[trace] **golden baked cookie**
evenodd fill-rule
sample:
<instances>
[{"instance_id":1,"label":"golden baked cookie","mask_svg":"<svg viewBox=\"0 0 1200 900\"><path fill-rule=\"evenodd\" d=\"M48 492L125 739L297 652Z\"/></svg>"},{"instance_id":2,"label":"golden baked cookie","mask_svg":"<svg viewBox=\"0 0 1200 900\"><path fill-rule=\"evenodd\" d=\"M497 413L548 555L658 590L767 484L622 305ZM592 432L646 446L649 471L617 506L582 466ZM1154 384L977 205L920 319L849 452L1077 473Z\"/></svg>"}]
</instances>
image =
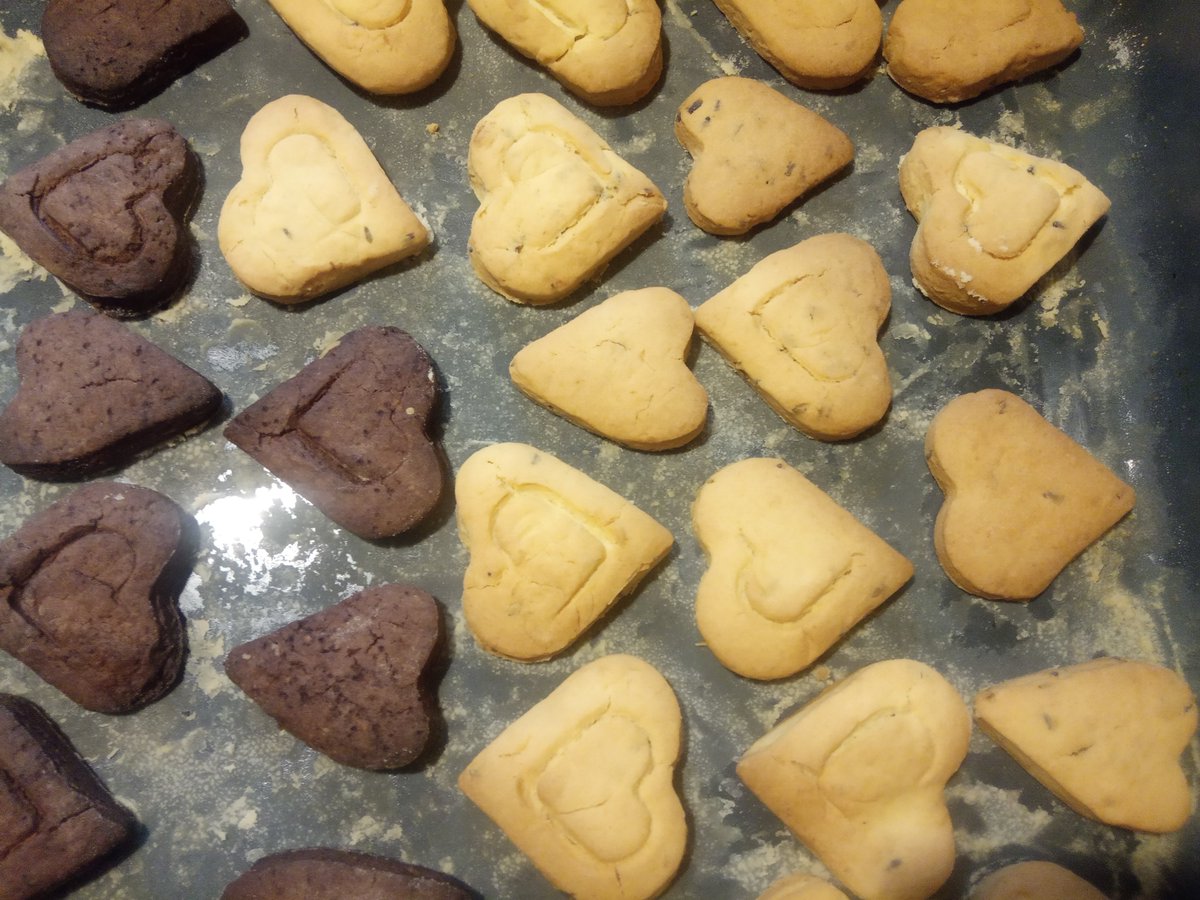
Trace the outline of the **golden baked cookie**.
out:
<instances>
[{"instance_id":1,"label":"golden baked cookie","mask_svg":"<svg viewBox=\"0 0 1200 900\"><path fill-rule=\"evenodd\" d=\"M552 693L509 726L468 765L457 780L462 791L491 818L557 888L576 897L621 900L655 897L667 887L681 863L687 839L687 823L673 781L680 751L681 713L671 685L649 664L633 656L613 655L599 658L574 672Z\"/></svg>"},{"instance_id":2,"label":"golden baked cookie","mask_svg":"<svg viewBox=\"0 0 1200 900\"><path fill-rule=\"evenodd\" d=\"M645 96L660 79L663 65L661 14L657 0L467 0L478 19L520 53L543 67L572 93L595 106L630 105Z\"/></svg>"},{"instance_id":3,"label":"golden baked cookie","mask_svg":"<svg viewBox=\"0 0 1200 900\"><path fill-rule=\"evenodd\" d=\"M617 494L566 463L523 443L494 444L476 452L461 467L456 478L457 516L460 536L471 557L464 576L463 608L468 626L479 644L493 653L524 661L551 657L571 644L621 596L631 591L666 554L674 542L670 533L654 519Z\"/></svg>"},{"instance_id":4,"label":"golden baked cookie","mask_svg":"<svg viewBox=\"0 0 1200 900\"><path fill-rule=\"evenodd\" d=\"M803 872L791 874L778 879L769 886L766 891L759 895L757 900L848 900L845 894L829 883L815 876Z\"/></svg>"},{"instance_id":5,"label":"golden baked cookie","mask_svg":"<svg viewBox=\"0 0 1200 900\"><path fill-rule=\"evenodd\" d=\"M468 177L480 204L473 218L468 245L471 262L481 281L507 298L519 303L544 304L560 301L602 270L608 262L663 216L668 203L650 179L618 156L596 132L550 97L536 93L519 95L502 101L478 123L469 142Z\"/></svg>"},{"instance_id":6,"label":"golden baked cookie","mask_svg":"<svg viewBox=\"0 0 1200 900\"><path fill-rule=\"evenodd\" d=\"M925 295L947 310L967 315L984 315L999 312L1021 297L1074 247L1082 235L1110 209L1107 196L1076 170L1060 162L1040 157L942 125L921 131L899 166L899 181L904 203L919 223L909 255L915 284Z\"/></svg>"},{"instance_id":7,"label":"golden baked cookie","mask_svg":"<svg viewBox=\"0 0 1200 900\"><path fill-rule=\"evenodd\" d=\"M828 90L846 87L866 77L875 65L883 33L882 18L877 0L715 0L717 6L757 52L792 83L807 89Z\"/></svg>"},{"instance_id":8,"label":"golden baked cookie","mask_svg":"<svg viewBox=\"0 0 1200 900\"><path fill-rule=\"evenodd\" d=\"M694 531L710 563L698 586L695 610L697 625L708 647L726 667L743 676L763 680L786 677L806 668L864 617L891 597L914 574L912 564L800 473L779 459L751 458L724 467L707 480L698 492L692 511Z\"/></svg>"},{"instance_id":9,"label":"golden baked cookie","mask_svg":"<svg viewBox=\"0 0 1200 900\"><path fill-rule=\"evenodd\" d=\"M830 441L850 438L880 422L891 404L892 390L887 363L876 338L890 310L891 291L888 277L874 248L847 233L815 236L765 258L694 312L699 331L742 374L782 418L812 437Z\"/></svg>"},{"instance_id":10,"label":"golden baked cookie","mask_svg":"<svg viewBox=\"0 0 1200 900\"><path fill-rule=\"evenodd\" d=\"M982 729L1039 781L1079 814L1115 826L1149 832L1170 832L1182 828L1191 815L1191 792L1179 759L1197 729L1196 700L1186 681L1174 671L1154 664L1109 657L1026 675L982 690L974 698L975 717Z\"/></svg>"},{"instance_id":11,"label":"golden baked cookie","mask_svg":"<svg viewBox=\"0 0 1200 900\"><path fill-rule=\"evenodd\" d=\"M971 729L970 713L956 690L932 668L914 660L894 659L869 665L830 687L751 746L736 765L739 777L855 896L917 898L930 896L949 878L955 859L954 831L944 799L944 786L966 757Z\"/></svg>"},{"instance_id":12,"label":"golden baked cookie","mask_svg":"<svg viewBox=\"0 0 1200 900\"><path fill-rule=\"evenodd\" d=\"M701 432L707 419L708 394L688 367L685 358L692 339L695 318L685 298L667 288L655 287L618 293L520 350L508 367L513 381L526 395L574 423L631 448L646 450L664 450L687 444Z\"/></svg>"},{"instance_id":13,"label":"golden baked cookie","mask_svg":"<svg viewBox=\"0 0 1200 900\"><path fill-rule=\"evenodd\" d=\"M883 48L888 74L899 86L913 94L936 103L954 103L974 98L992 87L1017 81L1063 62L1082 42L1084 35L1074 15L1066 10L1060 0L901 0L890 20Z\"/></svg>"},{"instance_id":14,"label":"golden baked cookie","mask_svg":"<svg viewBox=\"0 0 1200 900\"><path fill-rule=\"evenodd\" d=\"M218 227L219 246L235 275L253 293L283 303L307 301L359 280L370 273L418 253L428 245L431 235L398 193L361 136L339 112L314 98L291 94L267 104L250 119L241 137L242 176L224 201Z\"/></svg>"},{"instance_id":15,"label":"golden baked cookie","mask_svg":"<svg viewBox=\"0 0 1200 900\"><path fill-rule=\"evenodd\" d=\"M440 76L453 56L456 40L456 32L442 0L268 0L275 10L301 41L334 70L367 91L380 94L408 94L428 86Z\"/></svg>"},{"instance_id":16,"label":"golden baked cookie","mask_svg":"<svg viewBox=\"0 0 1200 900\"><path fill-rule=\"evenodd\" d=\"M1069 563L1120 520L1135 504L1135 491L1078 443L1044 419L1032 406L1010 392L992 389L960 396L946 405L934 418L926 435L925 454L930 469L946 497L936 519L934 540L938 558L949 577L964 590L989 599L1028 600L1040 595Z\"/></svg>"},{"instance_id":17,"label":"golden baked cookie","mask_svg":"<svg viewBox=\"0 0 1200 900\"><path fill-rule=\"evenodd\" d=\"M674 134L694 161L684 187L684 203L689 216L697 226L714 235L742 234L777 217L789 205L848 166L855 155L852 141L835 125L762 82L734 75L706 81L682 102L676 114Z\"/></svg>"},{"instance_id":18,"label":"golden baked cookie","mask_svg":"<svg viewBox=\"0 0 1200 900\"><path fill-rule=\"evenodd\" d=\"M969 900L1106 900L1106 895L1091 884L1064 867L1045 861L1025 861L1006 866L991 873L981 880L970 893Z\"/></svg>"}]
</instances>

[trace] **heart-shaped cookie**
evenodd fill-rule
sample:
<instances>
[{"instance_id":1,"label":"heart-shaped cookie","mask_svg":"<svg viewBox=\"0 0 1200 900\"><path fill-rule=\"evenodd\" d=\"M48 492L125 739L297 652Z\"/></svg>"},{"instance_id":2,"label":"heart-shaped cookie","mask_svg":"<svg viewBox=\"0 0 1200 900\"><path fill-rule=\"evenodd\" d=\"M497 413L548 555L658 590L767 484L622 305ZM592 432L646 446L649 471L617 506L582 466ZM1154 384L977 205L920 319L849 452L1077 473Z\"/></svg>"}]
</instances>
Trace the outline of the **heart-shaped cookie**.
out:
<instances>
[{"instance_id":1,"label":"heart-shaped cookie","mask_svg":"<svg viewBox=\"0 0 1200 900\"><path fill-rule=\"evenodd\" d=\"M338 73L368 91L381 94L405 94L417 91L433 83L446 68L454 52L456 34L443 0L377 0L365 3L360 0L270 0L272 7L304 43Z\"/></svg>"},{"instance_id":2,"label":"heart-shaped cookie","mask_svg":"<svg viewBox=\"0 0 1200 900\"><path fill-rule=\"evenodd\" d=\"M947 310L967 315L987 315L1001 310L1017 300L1070 251L1082 235L1107 212L1110 205L1108 198L1077 171L1061 163L978 138L952 127L935 127L921 131L899 167L899 180L905 204L919 223L909 255L916 287Z\"/></svg>"},{"instance_id":3,"label":"heart-shaped cookie","mask_svg":"<svg viewBox=\"0 0 1200 900\"><path fill-rule=\"evenodd\" d=\"M535 92L503 100L476 125L469 145L468 160L469 179L480 204L472 220L468 249L474 269L485 284L515 302L546 305L569 295L664 215L667 202L656 186L642 173L618 156L596 132L550 97Z\"/></svg>"},{"instance_id":4,"label":"heart-shaped cookie","mask_svg":"<svg viewBox=\"0 0 1200 900\"><path fill-rule=\"evenodd\" d=\"M224 436L294 488L334 521L363 538L378 539L394 536L415 527L433 510L442 492L445 475L441 450L428 431L438 401L437 382L431 358L413 338L395 327L368 327L351 332L326 354L268 393L229 422Z\"/></svg>"},{"instance_id":5,"label":"heart-shaped cookie","mask_svg":"<svg viewBox=\"0 0 1200 900\"><path fill-rule=\"evenodd\" d=\"M992 87L1019 80L1063 62L1082 42L1084 35L1074 15L1065 9L1060 0L902 0L891 17L883 50L889 75L901 88L935 103L957 103L977 96Z\"/></svg>"},{"instance_id":6,"label":"heart-shaped cookie","mask_svg":"<svg viewBox=\"0 0 1200 900\"><path fill-rule=\"evenodd\" d=\"M666 554L674 541L669 531L621 496L565 463L526 444L495 444L476 452L460 467L455 484L459 533L471 557L464 576L463 607L468 626L484 649L515 659L532 660L550 657L570 645L621 596L629 592Z\"/></svg>"},{"instance_id":7,"label":"heart-shaped cookie","mask_svg":"<svg viewBox=\"0 0 1200 900\"><path fill-rule=\"evenodd\" d=\"M155 119L125 119L80 138L10 176L0 187L0 229L7 233L28 255L104 312L121 317L147 313L169 301L191 271L191 254L185 221L198 192L200 166L182 136L167 122Z\"/></svg>"},{"instance_id":8,"label":"heart-shaped cookie","mask_svg":"<svg viewBox=\"0 0 1200 900\"><path fill-rule=\"evenodd\" d=\"M194 550L194 523L172 500L154 491L128 484L92 483L77 489L27 521L0 545L0 647L83 707L102 713L124 713L143 707L169 692L181 674L186 649L183 623L177 601L190 567Z\"/></svg>"},{"instance_id":9,"label":"heart-shaped cookie","mask_svg":"<svg viewBox=\"0 0 1200 900\"><path fill-rule=\"evenodd\" d=\"M944 786L966 757L971 729L970 713L956 690L934 669L913 660L895 659L869 665L826 690L751 746L736 765L739 777L855 895L863 897L929 897L949 878L955 859L954 831L944 799Z\"/></svg>"},{"instance_id":10,"label":"heart-shaped cookie","mask_svg":"<svg viewBox=\"0 0 1200 900\"><path fill-rule=\"evenodd\" d=\"M680 748L681 714L671 687L650 664L629 655L600 657L573 673L552 693L509 726L468 765L457 780L464 793L483 810L559 889L576 896L647 898L657 896L672 879L682 859L687 833L686 820L673 781Z\"/></svg>"},{"instance_id":11,"label":"heart-shaped cookie","mask_svg":"<svg viewBox=\"0 0 1200 900\"><path fill-rule=\"evenodd\" d=\"M304 848L277 852L256 859L250 868L225 887L219 900L333 900L344 897L350 900L366 900L370 898L402 900L477 900L481 895L450 875L393 858L348 850L325 848Z\"/></svg>"},{"instance_id":12,"label":"heart-shaped cookie","mask_svg":"<svg viewBox=\"0 0 1200 900\"><path fill-rule=\"evenodd\" d=\"M710 650L730 669L749 678L772 679L789 676L807 667L865 616L891 597L913 575L913 565L796 470L777 459L746 459L723 468L702 485L692 509L695 533L710 562L697 590L695 613L700 632Z\"/></svg>"},{"instance_id":13,"label":"heart-shaped cookie","mask_svg":"<svg viewBox=\"0 0 1200 900\"><path fill-rule=\"evenodd\" d=\"M883 34L882 18L877 0L715 0L717 6L758 53L795 85L811 90L831 90L847 86L865 77L875 64Z\"/></svg>"},{"instance_id":14,"label":"heart-shaped cookie","mask_svg":"<svg viewBox=\"0 0 1200 900\"><path fill-rule=\"evenodd\" d=\"M125 463L142 451L209 420L221 405L222 394L211 382L122 324L90 311L67 311L35 321L23 330L15 351L19 384L16 394L0 414L0 461L24 475L48 479L87 477Z\"/></svg>"},{"instance_id":15,"label":"heart-shaped cookie","mask_svg":"<svg viewBox=\"0 0 1200 900\"><path fill-rule=\"evenodd\" d=\"M975 716L982 729L1053 793L1080 814L1114 826L1152 832L1167 832L1181 829L1191 815L1191 792L1179 759L1197 729L1196 700L1186 681L1175 672L1158 665L1114 658L1100 658L1076 665L1052 669L1017 678L982 690L974 699Z\"/></svg>"},{"instance_id":16,"label":"heart-shaped cookie","mask_svg":"<svg viewBox=\"0 0 1200 900\"><path fill-rule=\"evenodd\" d=\"M217 55L248 35L247 25L226 0L157 0L151 10L143 0L48 0L41 22L41 35L52 71L68 90L86 102L110 109L128 109L156 94L180 76Z\"/></svg>"},{"instance_id":17,"label":"heart-shaped cookie","mask_svg":"<svg viewBox=\"0 0 1200 900\"><path fill-rule=\"evenodd\" d=\"M744 234L756 226L773 219L789 205L849 165L854 155L854 146L846 134L818 114L798 104L761 81L737 76L715 78L699 86L678 108L674 128L677 138L694 161L684 187L684 202L689 216L697 226L714 235Z\"/></svg>"},{"instance_id":18,"label":"heart-shaped cookie","mask_svg":"<svg viewBox=\"0 0 1200 900\"><path fill-rule=\"evenodd\" d=\"M580 426L625 445L641 450L662 450L685 445L700 433L706 420L708 400L707 393L684 361L694 329L693 312L685 299L669 289L659 287L618 293L516 353L508 368L513 381L526 395Z\"/></svg>"},{"instance_id":19,"label":"heart-shaped cookie","mask_svg":"<svg viewBox=\"0 0 1200 900\"><path fill-rule=\"evenodd\" d=\"M695 311L697 328L786 421L813 437L828 440L848 439L879 422L890 406L892 393L888 367L876 337L890 310L891 293L887 274L872 246L845 233L817 236L770 255Z\"/></svg>"},{"instance_id":20,"label":"heart-shaped cookie","mask_svg":"<svg viewBox=\"0 0 1200 900\"><path fill-rule=\"evenodd\" d=\"M374 770L393 769L412 763L424 751L430 736L432 702L426 672L441 635L440 613L436 601L422 589L389 583L355 593L335 605L232 649L225 659L225 672L245 693L287 731L325 755L345 765Z\"/></svg>"},{"instance_id":21,"label":"heart-shaped cookie","mask_svg":"<svg viewBox=\"0 0 1200 900\"><path fill-rule=\"evenodd\" d=\"M469 5L479 20L527 58L534 60L574 94L595 105L608 106L632 104L647 94L660 78L663 64L661 15L658 0L482 0L469 0Z\"/></svg>"},{"instance_id":22,"label":"heart-shaped cookie","mask_svg":"<svg viewBox=\"0 0 1200 900\"><path fill-rule=\"evenodd\" d=\"M953 581L968 592L991 599L1028 600L1042 593L1062 569L1134 507L1135 491L1079 444L1049 423L1026 402L1006 391L987 390L955 398L936 415L926 435L925 454L931 471L946 497L935 523L935 547L942 566Z\"/></svg>"},{"instance_id":23,"label":"heart-shaped cookie","mask_svg":"<svg viewBox=\"0 0 1200 900\"><path fill-rule=\"evenodd\" d=\"M418 253L429 244L430 233L403 200L358 132L335 109L308 96L289 95L267 104L252 117L241 136L242 177L228 195L221 211L218 229L219 247L237 277L255 294L284 303L307 301L358 281L370 273Z\"/></svg>"}]
</instances>

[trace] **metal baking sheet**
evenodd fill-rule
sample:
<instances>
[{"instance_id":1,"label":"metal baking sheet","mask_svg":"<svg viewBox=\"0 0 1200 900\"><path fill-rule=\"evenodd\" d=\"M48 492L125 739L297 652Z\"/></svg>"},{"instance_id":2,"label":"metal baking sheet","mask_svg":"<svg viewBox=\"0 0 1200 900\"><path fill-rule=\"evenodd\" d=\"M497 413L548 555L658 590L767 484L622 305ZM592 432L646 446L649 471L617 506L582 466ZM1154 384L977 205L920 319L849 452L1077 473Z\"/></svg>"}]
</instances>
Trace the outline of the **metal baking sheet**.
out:
<instances>
[{"instance_id":1,"label":"metal baking sheet","mask_svg":"<svg viewBox=\"0 0 1200 900\"><path fill-rule=\"evenodd\" d=\"M199 259L195 279L175 305L131 327L213 379L228 395L227 419L356 326L392 323L412 333L434 357L446 392L440 427L451 468L491 441L532 442L619 491L671 528L677 542L667 562L564 657L532 666L503 661L478 650L462 619L459 600L465 561L448 499L418 534L377 544L350 537L222 438L219 424L132 465L115 477L165 491L199 519L203 548L182 600L191 648L183 681L167 698L130 717L85 713L9 658L0 660L0 688L40 702L145 826L137 847L77 892L80 898L212 897L259 856L289 847L326 845L387 854L454 873L490 898L550 898L557 893L457 789L454 779L479 748L581 664L607 652L633 652L656 665L676 689L684 712L686 753L678 781L690 824L689 854L667 897L750 898L787 871L822 868L735 778L734 762L755 739L833 680L884 657L916 657L943 672L965 697L1003 678L1109 653L1165 663L1199 686L1196 445L1200 444L1197 279L1197 18L1187 5L1066 0L1088 32L1083 49L1062 69L954 108L936 108L901 92L880 69L862 87L825 95L792 88L746 46L709 0L665 0L666 77L648 99L626 110L589 109L483 30L462 0L447 3L460 33L457 56L436 86L408 99L369 97L343 81L303 47L263 0L236 0L251 35L135 111L168 118L189 138L205 169L204 194L191 222ZM849 231L876 246L892 279L893 310L881 335L896 393L885 424L855 442L821 444L786 426L708 346L697 346L693 368L712 396L708 430L688 448L661 454L631 452L584 432L524 399L507 379L507 362L520 347L617 291L664 284L697 305L769 253L824 231ZM752 683L725 671L698 640L691 601L705 562L690 528L689 507L699 485L720 466L753 455L778 455L805 473L916 564L913 582L804 674L772 684ZM1031 604L974 600L948 582L932 553L932 523L942 498L924 464L921 445L932 415L956 394L991 385L1021 393L1136 487L1137 509ZM247 119L268 101L298 91L332 104L362 133L403 195L431 225L436 243L419 258L298 310L247 296L216 247L218 209L239 175L238 138ZM466 145L475 122L503 97L540 90L565 103L662 188L671 203L667 218L569 302L550 308L521 308L489 292L473 275L464 249L475 202L465 174ZM279 730L221 674L222 657L232 646L377 582L414 582L441 599L451 637L439 694L445 734L419 767L376 775L335 765ZM1094 180L1114 200L1111 215L1015 309L978 321L940 311L912 287L906 256L915 226L899 198L895 168L918 129L948 123L1064 160ZM858 147L852 171L747 238L714 238L694 228L683 211L682 186L690 163L671 133L676 107L702 81L730 72L762 79L843 127ZM1053 858L1085 875L1110 897L1196 897L1200 866L1195 816L1183 832L1156 837L1103 826L1077 817L978 732L947 794L958 837L959 862L939 897L961 897L982 872L1021 858ZM70 99L38 55L26 61L13 43L0 55L0 173L8 173L114 117ZM30 320L81 302L6 244L0 262L0 396L14 391L13 346ZM70 488L23 479L0 470L0 529L6 534ZM9 0L0 11L5 36L37 31L41 2ZM1199 755L1194 741L1183 760L1195 786Z\"/></svg>"}]
</instances>

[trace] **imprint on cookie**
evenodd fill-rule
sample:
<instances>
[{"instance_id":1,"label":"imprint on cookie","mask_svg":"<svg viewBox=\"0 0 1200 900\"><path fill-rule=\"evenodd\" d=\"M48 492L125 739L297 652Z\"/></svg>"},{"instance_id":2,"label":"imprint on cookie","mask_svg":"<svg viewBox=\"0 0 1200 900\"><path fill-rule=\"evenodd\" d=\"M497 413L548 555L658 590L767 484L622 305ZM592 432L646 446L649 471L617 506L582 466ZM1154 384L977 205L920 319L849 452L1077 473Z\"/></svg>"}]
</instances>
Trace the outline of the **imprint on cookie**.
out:
<instances>
[{"instance_id":1,"label":"imprint on cookie","mask_svg":"<svg viewBox=\"0 0 1200 900\"><path fill-rule=\"evenodd\" d=\"M907 207L919 223L909 256L917 288L945 309L968 315L985 315L1000 311L1021 297L1066 254L1109 208L1109 199L1077 171L1057 161L1039 157L947 127L922 130L900 165L900 187Z\"/></svg>"},{"instance_id":2,"label":"imprint on cookie","mask_svg":"<svg viewBox=\"0 0 1200 900\"><path fill-rule=\"evenodd\" d=\"M632 104L647 94L658 80L662 71L661 14L656 0L469 0L469 4L480 21L529 59L533 59L571 91L585 101L603 106Z\"/></svg>"},{"instance_id":3,"label":"imprint on cookie","mask_svg":"<svg viewBox=\"0 0 1200 900\"><path fill-rule=\"evenodd\" d=\"M479 122L472 136L468 158L469 179L480 204L472 222L468 250L474 269L487 286L518 303L544 304L563 299L606 265L616 255L664 214L667 201L648 178L616 155L603 139L558 103L545 95L526 94L503 101Z\"/></svg>"}]
</instances>

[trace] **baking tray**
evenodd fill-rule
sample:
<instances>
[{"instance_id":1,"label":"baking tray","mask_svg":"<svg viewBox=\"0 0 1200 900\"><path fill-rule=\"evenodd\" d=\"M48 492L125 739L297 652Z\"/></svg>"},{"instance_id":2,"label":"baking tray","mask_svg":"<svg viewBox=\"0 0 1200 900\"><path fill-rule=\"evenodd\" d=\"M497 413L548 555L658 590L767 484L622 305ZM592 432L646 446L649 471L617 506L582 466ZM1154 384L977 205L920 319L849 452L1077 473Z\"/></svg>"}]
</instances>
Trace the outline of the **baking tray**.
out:
<instances>
[{"instance_id":1,"label":"baking tray","mask_svg":"<svg viewBox=\"0 0 1200 900\"><path fill-rule=\"evenodd\" d=\"M620 492L672 529L677 541L668 561L563 658L527 666L482 653L465 627L459 603L465 560L448 499L423 529L401 540L370 544L344 532L221 437L220 424L136 463L114 476L168 493L201 522L202 551L182 598L191 650L182 682L168 697L132 716L85 713L9 658L0 660L0 687L41 703L145 826L137 846L78 892L80 898L212 897L259 856L289 847L326 845L387 854L454 873L490 898L556 897L556 892L457 789L454 779L479 749L580 665L607 652L634 652L659 668L677 691L685 717L685 756L678 780L690 824L689 853L668 897L752 897L782 873L821 867L735 778L734 762L753 741L828 683L880 658L913 657L937 667L968 699L981 687L1015 675L1108 653L1165 663L1199 686L1196 445L1200 444L1197 295L1197 17L1188 6L1070 0L1088 35L1080 52L1062 69L954 108L933 107L901 92L881 70L859 88L825 95L796 90L754 54L708 0L669 0L663 5L666 77L646 101L620 111L588 108L483 30L462 0L449 0L460 44L449 70L432 88L406 99L371 98L344 82L303 47L263 0L239 0L250 37L135 111L172 120L204 163L205 189L192 221L199 269L175 305L131 327L213 379L229 397L223 420L299 369L346 331L368 324L394 324L412 333L434 357L445 394L440 427L451 468L494 440L532 442ZM769 253L825 231L851 231L877 248L891 277L894 307L881 337L896 393L885 424L854 442L821 444L786 426L708 346L697 346L693 368L712 398L704 436L679 452L632 452L582 431L523 398L507 379L507 362L519 348L617 291L664 284L697 305ZM916 564L913 582L804 674L775 683L751 683L724 670L698 640L691 601L705 562L690 528L689 507L699 485L722 465L753 455L779 456L805 473ZM934 413L957 394L993 385L1019 392L1129 481L1139 493L1136 511L1028 605L972 599L947 581L932 552L932 524L942 498L922 460L923 435ZM248 296L231 275L215 243L220 204L239 176L238 139L246 120L266 102L296 91L332 104L362 133L403 195L431 225L436 242L419 258L303 308L288 309ZM445 733L421 765L399 773L367 773L336 765L280 731L221 674L222 657L232 646L377 582L411 581L440 598L451 637L439 694ZM464 249L475 204L464 165L471 128L501 98L539 90L563 102L661 187L671 204L666 219L568 302L551 308L521 308L489 292L473 275ZM899 198L895 167L919 129L947 123L1062 159L1094 180L1114 201L1109 217L1015 309L977 321L941 311L912 287L906 256L915 226ZM761 79L843 127L858 146L852 171L745 238L712 238L689 223L681 199L689 161L670 130L678 103L705 79L732 72ZM1112 897L1194 896L1200 881L1197 820L1172 836L1141 835L1092 823L1069 811L978 731L948 791L960 858L940 897L961 896L982 872L1022 858L1051 858L1072 867ZM115 117L70 99L38 57L0 84L0 172L8 173ZM56 281L9 251L0 261L0 396L14 391L13 346L28 321L81 303ZM26 479L0 470L0 529L5 535L70 488ZM37 29L41 2L9 0L0 11L4 34ZM1184 762L1197 784L1196 742Z\"/></svg>"}]
</instances>

